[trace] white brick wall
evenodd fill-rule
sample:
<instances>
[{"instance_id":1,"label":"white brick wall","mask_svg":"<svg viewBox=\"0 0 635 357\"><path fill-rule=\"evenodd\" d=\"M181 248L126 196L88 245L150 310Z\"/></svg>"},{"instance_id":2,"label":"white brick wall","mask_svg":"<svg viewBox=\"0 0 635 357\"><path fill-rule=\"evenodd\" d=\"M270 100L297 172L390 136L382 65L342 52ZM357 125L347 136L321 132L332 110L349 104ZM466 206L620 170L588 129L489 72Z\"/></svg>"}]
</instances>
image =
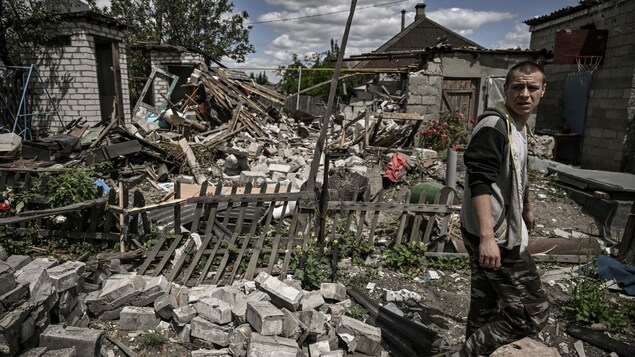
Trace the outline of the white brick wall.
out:
<instances>
[{"instance_id":1,"label":"white brick wall","mask_svg":"<svg viewBox=\"0 0 635 357\"><path fill-rule=\"evenodd\" d=\"M124 110L124 117L127 122L130 118L130 107L126 53L125 45L123 41L123 33L116 29L106 28L98 24L79 23L63 23L59 33L70 34L70 46L40 48L25 56L25 63L35 63L58 109L58 114L65 125L80 116L87 120L92 125L102 120L100 111L94 36L111 40L119 43L119 60L121 68L121 75L122 95ZM44 117L40 116L32 124L32 130L42 136L56 133L62 124L55 116ZM39 98L34 98L39 103L41 111L50 109L46 95L41 91Z\"/></svg>"}]
</instances>

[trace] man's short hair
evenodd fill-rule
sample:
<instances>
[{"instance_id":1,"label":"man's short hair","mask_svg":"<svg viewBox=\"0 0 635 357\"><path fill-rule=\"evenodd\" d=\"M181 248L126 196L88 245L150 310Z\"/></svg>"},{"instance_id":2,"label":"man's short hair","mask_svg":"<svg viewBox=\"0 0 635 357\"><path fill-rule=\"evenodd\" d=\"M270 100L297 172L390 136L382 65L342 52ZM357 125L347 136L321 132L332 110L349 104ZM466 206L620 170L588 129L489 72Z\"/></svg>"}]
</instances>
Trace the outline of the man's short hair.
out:
<instances>
[{"instance_id":1,"label":"man's short hair","mask_svg":"<svg viewBox=\"0 0 635 357\"><path fill-rule=\"evenodd\" d=\"M544 71L541 66L534 62L530 61L524 61L515 65L508 71L505 82L505 88L512 81L512 77L515 72L520 72L524 74L530 74L538 72L541 73L543 80L543 86L546 82L546 76Z\"/></svg>"}]
</instances>

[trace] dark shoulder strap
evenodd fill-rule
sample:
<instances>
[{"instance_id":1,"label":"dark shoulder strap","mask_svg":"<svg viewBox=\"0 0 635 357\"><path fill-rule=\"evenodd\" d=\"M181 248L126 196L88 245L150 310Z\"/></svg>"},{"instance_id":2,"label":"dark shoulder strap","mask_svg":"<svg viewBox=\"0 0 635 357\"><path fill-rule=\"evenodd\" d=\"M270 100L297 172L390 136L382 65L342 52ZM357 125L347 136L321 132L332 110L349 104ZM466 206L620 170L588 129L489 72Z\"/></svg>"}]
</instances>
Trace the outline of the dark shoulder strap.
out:
<instances>
[{"instance_id":1,"label":"dark shoulder strap","mask_svg":"<svg viewBox=\"0 0 635 357\"><path fill-rule=\"evenodd\" d=\"M509 134L510 130L509 126L510 124L507 119L505 113L504 113L499 109L495 107L488 107L485 111L476 118L476 123L480 122L483 118L490 116L498 116L504 122L504 126Z\"/></svg>"}]
</instances>

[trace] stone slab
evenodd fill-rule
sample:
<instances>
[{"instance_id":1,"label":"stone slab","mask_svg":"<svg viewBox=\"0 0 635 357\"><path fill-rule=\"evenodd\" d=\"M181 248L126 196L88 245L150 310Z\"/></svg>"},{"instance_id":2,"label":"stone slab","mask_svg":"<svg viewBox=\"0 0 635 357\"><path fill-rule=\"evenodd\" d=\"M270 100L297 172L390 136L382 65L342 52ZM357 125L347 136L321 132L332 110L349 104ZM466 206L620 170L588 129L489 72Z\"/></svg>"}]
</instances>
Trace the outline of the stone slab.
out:
<instances>
[{"instance_id":1,"label":"stone slab","mask_svg":"<svg viewBox=\"0 0 635 357\"><path fill-rule=\"evenodd\" d=\"M298 357L301 352L296 342L296 341L287 338L276 336L263 336L253 332L247 353L247 357Z\"/></svg>"},{"instance_id":2,"label":"stone slab","mask_svg":"<svg viewBox=\"0 0 635 357\"><path fill-rule=\"evenodd\" d=\"M140 330L152 330L156 328L160 321L153 308L149 307L125 306L120 313L120 329L125 331Z\"/></svg>"},{"instance_id":3,"label":"stone slab","mask_svg":"<svg viewBox=\"0 0 635 357\"><path fill-rule=\"evenodd\" d=\"M65 328L60 325L49 325L40 336L40 346L49 348L50 350L76 347L78 357L92 357L97 356L99 352L100 342L102 336L104 332L103 330L75 327L70 326Z\"/></svg>"},{"instance_id":4,"label":"stone slab","mask_svg":"<svg viewBox=\"0 0 635 357\"><path fill-rule=\"evenodd\" d=\"M247 304L246 319L249 324L261 335L268 336L278 335L282 334L283 328L283 322L284 314L272 304L267 301L261 301L257 302L250 302Z\"/></svg>"}]
</instances>

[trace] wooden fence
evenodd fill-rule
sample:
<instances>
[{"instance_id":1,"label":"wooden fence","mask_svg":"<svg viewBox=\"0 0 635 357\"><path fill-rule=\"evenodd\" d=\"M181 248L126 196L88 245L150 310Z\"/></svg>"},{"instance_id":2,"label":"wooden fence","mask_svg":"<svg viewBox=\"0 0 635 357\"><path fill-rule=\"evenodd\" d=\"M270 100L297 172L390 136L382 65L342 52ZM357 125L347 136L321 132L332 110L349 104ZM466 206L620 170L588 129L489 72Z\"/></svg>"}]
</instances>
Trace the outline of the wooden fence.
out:
<instances>
[{"instance_id":1,"label":"wooden fence","mask_svg":"<svg viewBox=\"0 0 635 357\"><path fill-rule=\"evenodd\" d=\"M418 203L410 203L410 192L402 199L386 202L381 191L373 202L330 200L320 203L314 191L290 192L292 188L279 185L272 188L264 184L258 187L234 185L230 187L212 186L206 181L200 188L198 196L181 198L178 182L173 200L147 206L140 191L134 191L131 207L129 203L128 184L120 181L118 190L111 189L108 196L59 208L45 209L42 200L14 216L0 218L0 228L11 231L26 229L26 222L34 222L41 236L87 239L106 239L120 242L122 250L131 243L142 246L137 239L152 233L152 221L154 216L173 228L174 234L161 234L155 245L145 254L146 259L136 273L156 276L163 273L169 280L192 286L204 283L229 284L239 276L250 280L260 271L283 276L291 272L294 253L304 252L319 239L337 240L345 237L357 245L364 242L371 246L381 237L399 243L418 241L434 245L437 251L442 251L447 238L448 221L451 213L460 209L453 189L445 187L438 192L434 203L425 203L426 193L421 191ZM3 171L0 175L0 193L11 187L22 190L30 188L35 179L33 172ZM59 224L51 217L80 211L82 218ZM55 189L47 185L49 174L38 175L42 199L48 190Z\"/></svg>"}]
</instances>

